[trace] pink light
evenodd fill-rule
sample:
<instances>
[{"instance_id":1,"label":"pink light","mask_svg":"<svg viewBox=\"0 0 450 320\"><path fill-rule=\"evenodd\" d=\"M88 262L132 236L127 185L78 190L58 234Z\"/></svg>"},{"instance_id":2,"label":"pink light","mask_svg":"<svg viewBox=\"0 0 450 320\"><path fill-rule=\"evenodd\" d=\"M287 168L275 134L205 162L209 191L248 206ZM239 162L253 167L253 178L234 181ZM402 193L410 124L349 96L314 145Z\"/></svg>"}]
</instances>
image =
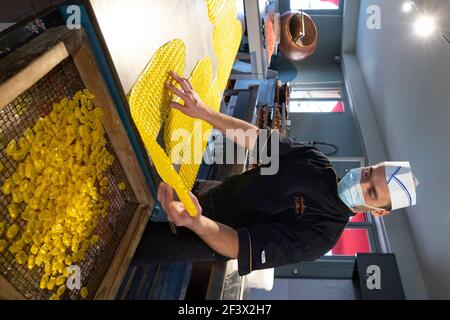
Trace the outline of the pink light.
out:
<instances>
[{"instance_id":1,"label":"pink light","mask_svg":"<svg viewBox=\"0 0 450 320\"><path fill-rule=\"evenodd\" d=\"M332 250L332 255L345 255L352 256L358 253L370 253L371 251L368 232L366 229L354 229L346 228L338 241L335 246Z\"/></svg>"},{"instance_id":2,"label":"pink light","mask_svg":"<svg viewBox=\"0 0 450 320\"><path fill-rule=\"evenodd\" d=\"M331 3L337 6L338 8L340 4L340 0L319 0L322 2L326 2Z\"/></svg>"},{"instance_id":3,"label":"pink light","mask_svg":"<svg viewBox=\"0 0 450 320\"><path fill-rule=\"evenodd\" d=\"M336 106L333 108L331 112L336 113L340 113L344 112L344 107L342 102L340 101L338 102L337 102Z\"/></svg>"}]
</instances>

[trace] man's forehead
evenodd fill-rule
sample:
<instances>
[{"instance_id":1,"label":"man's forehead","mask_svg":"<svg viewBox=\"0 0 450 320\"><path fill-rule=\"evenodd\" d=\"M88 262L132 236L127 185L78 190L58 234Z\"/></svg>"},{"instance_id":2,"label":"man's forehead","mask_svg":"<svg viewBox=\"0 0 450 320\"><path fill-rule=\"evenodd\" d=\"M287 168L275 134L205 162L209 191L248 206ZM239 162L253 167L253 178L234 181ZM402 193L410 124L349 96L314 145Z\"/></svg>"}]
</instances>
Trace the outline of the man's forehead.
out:
<instances>
[{"instance_id":1,"label":"man's forehead","mask_svg":"<svg viewBox=\"0 0 450 320\"><path fill-rule=\"evenodd\" d=\"M377 164L372 167L377 168L384 167L385 169L385 163L383 162L381 162Z\"/></svg>"}]
</instances>

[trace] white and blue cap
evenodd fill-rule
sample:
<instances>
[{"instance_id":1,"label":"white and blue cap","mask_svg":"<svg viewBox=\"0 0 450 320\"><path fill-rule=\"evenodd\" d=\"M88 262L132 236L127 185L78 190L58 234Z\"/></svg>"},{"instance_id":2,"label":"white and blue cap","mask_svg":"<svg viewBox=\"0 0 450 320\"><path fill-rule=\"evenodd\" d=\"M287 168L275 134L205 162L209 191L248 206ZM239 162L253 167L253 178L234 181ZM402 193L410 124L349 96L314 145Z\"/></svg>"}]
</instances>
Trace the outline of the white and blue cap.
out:
<instances>
[{"instance_id":1,"label":"white and blue cap","mask_svg":"<svg viewBox=\"0 0 450 320\"><path fill-rule=\"evenodd\" d=\"M410 163L408 162L384 162L386 179L390 194L391 202L391 210L394 210L416 205L416 187L418 186L418 182L412 173Z\"/></svg>"}]
</instances>

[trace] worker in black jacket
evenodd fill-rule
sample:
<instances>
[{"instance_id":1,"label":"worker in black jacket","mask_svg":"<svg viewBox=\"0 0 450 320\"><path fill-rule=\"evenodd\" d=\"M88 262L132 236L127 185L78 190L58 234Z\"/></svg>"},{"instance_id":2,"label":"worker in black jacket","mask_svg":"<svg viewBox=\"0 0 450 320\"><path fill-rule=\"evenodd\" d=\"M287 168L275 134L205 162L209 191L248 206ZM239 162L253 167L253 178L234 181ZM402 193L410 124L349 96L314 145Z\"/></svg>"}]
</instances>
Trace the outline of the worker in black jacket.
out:
<instances>
[{"instance_id":1,"label":"worker in black jacket","mask_svg":"<svg viewBox=\"0 0 450 320\"><path fill-rule=\"evenodd\" d=\"M417 180L413 176L408 162L387 162L374 166L352 170L343 179L339 179L332 165L325 155L315 148L301 144L270 130L264 131L244 121L213 111L205 105L194 91L189 81L173 73L172 77L180 84L181 90L168 83L167 87L184 101L183 105L175 102L170 105L191 117L201 119L211 124L240 146L255 152L260 165L239 175L230 177L223 181L196 181L191 197L196 205L198 215L194 218L187 213L181 202L175 201L173 189L166 183L160 183L157 196L169 220L178 226L185 227L201 238L211 252L220 256L238 259L239 275L245 275L254 270L269 268L299 262L312 261L319 258L331 250L342 233L351 216L359 212L370 212L375 216L385 216L395 209L415 205ZM190 255L195 251L193 242L176 235L172 238L183 246L176 255ZM143 237L143 242L154 242L159 233L150 231ZM263 170L268 168L278 161L275 174L263 174ZM268 155L270 162L261 165L261 155ZM171 256L169 245L161 253ZM247 132L257 132L257 135L241 134ZM144 254L138 250L137 257ZM160 236L158 242L163 246L162 241ZM243 129L235 131L226 129Z\"/></svg>"}]
</instances>

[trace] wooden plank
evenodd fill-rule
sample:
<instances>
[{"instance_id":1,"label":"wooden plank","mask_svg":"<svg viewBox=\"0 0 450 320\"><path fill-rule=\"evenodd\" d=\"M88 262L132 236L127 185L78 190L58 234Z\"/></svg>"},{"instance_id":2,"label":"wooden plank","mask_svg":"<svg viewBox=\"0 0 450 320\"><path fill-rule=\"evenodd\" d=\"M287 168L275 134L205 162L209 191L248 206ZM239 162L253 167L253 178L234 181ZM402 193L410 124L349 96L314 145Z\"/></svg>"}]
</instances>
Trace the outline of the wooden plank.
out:
<instances>
[{"instance_id":1,"label":"wooden plank","mask_svg":"<svg viewBox=\"0 0 450 320\"><path fill-rule=\"evenodd\" d=\"M5 299L12 300L25 300L25 297L14 288L4 277L0 275L0 289L1 287L0 294L0 300L7 300Z\"/></svg>"},{"instance_id":2,"label":"wooden plank","mask_svg":"<svg viewBox=\"0 0 450 320\"><path fill-rule=\"evenodd\" d=\"M98 289L94 298L97 299L114 299L118 292L122 281L126 273L150 217L151 209L153 209L145 205L140 205L134 214L132 219L124 236L123 237L114 257L113 261L110 265Z\"/></svg>"},{"instance_id":3,"label":"wooden plank","mask_svg":"<svg viewBox=\"0 0 450 320\"><path fill-rule=\"evenodd\" d=\"M81 40L82 30L70 30L65 26L61 26L57 27L51 28L31 40L11 53L0 59L0 84L12 77L31 64L35 60L47 52L60 42L64 42L68 50L69 54L75 50L81 45Z\"/></svg>"},{"instance_id":4,"label":"wooden plank","mask_svg":"<svg viewBox=\"0 0 450 320\"><path fill-rule=\"evenodd\" d=\"M72 54L73 59L81 77L87 89L95 95L95 99L94 103L105 111L103 124L119 160L123 167L128 180L140 204L153 205L154 201L144 178L144 175L133 150L126 131L121 121L112 98L109 93L108 88L100 72L95 59L88 43L86 39L77 51Z\"/></svg>"},{"instance_id":5,"label":"wooden plank","mask_svg":"<svg viewBox=\"0 0 450 320\"><path fill-rule=\"evenodd\" d=\"M15 75L0 85L0 110L22 93L33 85L43 77L66 58L70 55L69 54L63 42L60 42L40 57L36 58L32 63Z\"/></svg>"}]
</instances>

